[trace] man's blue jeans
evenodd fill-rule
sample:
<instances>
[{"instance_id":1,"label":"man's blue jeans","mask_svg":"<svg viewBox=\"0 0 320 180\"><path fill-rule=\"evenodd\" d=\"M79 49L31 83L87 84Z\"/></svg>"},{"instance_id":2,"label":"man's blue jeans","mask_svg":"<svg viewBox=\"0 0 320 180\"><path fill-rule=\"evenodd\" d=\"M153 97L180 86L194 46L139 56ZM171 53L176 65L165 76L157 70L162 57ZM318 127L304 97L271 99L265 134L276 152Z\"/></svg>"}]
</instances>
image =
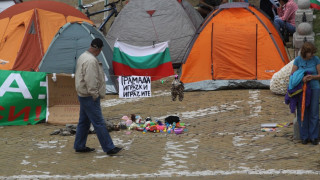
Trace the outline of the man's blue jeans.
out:
<instances>
[{"instance_id":1,"label":"man's blue jeans","mask_svg":"<svg viewBox=\"0 0 320 180\"><path fill-rule=\"evenodd\" d=\"M292 34L296 31L296 27L287 22L285 22L281 19L279 17L275 17L274 22L274 24L276 28L279 31L277 32L282 32L285 27L288 31L289 32Z\"/></svg>"},{"instance_id":2,"label":"man's blue jeans","mask_svg":"<svg viewBox=\"0 0 320 180\"><path fill-rule=\"evenodd\" d=\"M93 126L100 143L101 146L104 152L107 152L115 147L107 129L106 126L104 119L102 115L100 103L100 98L98 98L94 101L92 96L86 97L82 97L78 96L78 99L80 103L80 115L78 125L77 124L76 136L74 144L74 149L79 150L83 149L86 147L86 143L90 125L91 122Z\"/></svg>"},{"instance_id":3,"label":"man's blue jeans","mask_svg":"<svg viewBox=\"0 0 320 180\"><path fill-rule=\"evenodd\" d=\"M299 129L300 135L301 140L305 140L307 139L311 140L318 139L319 131L319 94L320 90L318 89L312 89L311 92L311 101L309 107L305 107L304 119L301 127L301 101L298 102L297 111L297 120L299 125Z\"/></svg>"}]
</instances>

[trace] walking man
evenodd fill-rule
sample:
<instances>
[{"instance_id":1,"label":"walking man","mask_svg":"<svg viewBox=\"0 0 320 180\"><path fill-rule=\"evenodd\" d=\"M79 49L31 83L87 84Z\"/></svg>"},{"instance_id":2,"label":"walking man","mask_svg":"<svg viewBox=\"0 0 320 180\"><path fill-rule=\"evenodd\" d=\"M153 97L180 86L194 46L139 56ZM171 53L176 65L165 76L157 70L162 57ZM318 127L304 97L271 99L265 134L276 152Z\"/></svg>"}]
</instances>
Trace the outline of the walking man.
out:
<instances>
[{"instance_id":1,"label":"walking man","mask_svg":"<svg viewBox=\"0 0 320 180\"><path fill-rule=\"evenodd\" d=\"M80 114L79 121L77 127L75 140L74 144L74 148L76 152L91 152L95 150L94 148L90 148L86 146L86 143L90 126L91 122L92 123L98 138L103 151L110 155L114 155L120 152L123 148L115 147L107 129L104 119L102 115L100 103L100 99L104 98L106 92L106 88L105 77L102 64L96 57L100 54L103 46L103 41L97 37L96 39L92 40L90 48L82 54L80 56L77 61L75 77L75 84L79 102L80 102Z\"/></svg>"}]
</instances>

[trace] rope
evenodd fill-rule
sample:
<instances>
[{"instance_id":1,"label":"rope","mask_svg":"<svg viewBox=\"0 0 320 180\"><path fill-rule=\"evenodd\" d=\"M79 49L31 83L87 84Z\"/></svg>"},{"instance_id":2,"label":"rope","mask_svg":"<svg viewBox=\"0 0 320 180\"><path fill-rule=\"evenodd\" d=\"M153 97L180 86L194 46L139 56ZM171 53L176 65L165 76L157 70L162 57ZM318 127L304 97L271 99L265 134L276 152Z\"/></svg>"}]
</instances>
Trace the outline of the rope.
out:
<instances>
[{"instance_id":1,"label":"rope","mask_svg":"<svg viewBox=\"0 0 320 180\"><path fill-rule=\"evenodd\" d=\"M157 40L158 42L159 40L158 33L157 33L154 23L152 19L152 16L150 16L150 17L154 30Z\"/></svg>"}]
</instances>

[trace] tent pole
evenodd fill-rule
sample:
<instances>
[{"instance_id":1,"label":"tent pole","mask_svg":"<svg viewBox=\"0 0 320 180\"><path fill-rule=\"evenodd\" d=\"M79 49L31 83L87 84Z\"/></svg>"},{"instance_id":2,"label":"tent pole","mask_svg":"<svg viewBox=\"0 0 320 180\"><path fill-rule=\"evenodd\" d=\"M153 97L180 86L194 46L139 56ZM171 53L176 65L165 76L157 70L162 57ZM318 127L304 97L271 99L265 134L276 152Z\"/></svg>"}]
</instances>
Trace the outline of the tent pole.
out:
<instances>
[{"instance_id":1,"label":"tent pole","mask_svg":"<svg viewBox=\"0 0 320 180\"><path fill-rule=\"evenodd\" d=\"M257 79L258 72L257 69L258 68L257 65L258 67L257 62L258 64L257 60L258 58L257 51L258 41L257 43L258 35L258 24L256 24L256 81Z\"/></svg>"},{"instance_id":2,"label":"tent pole","mask_svg":"<svg viewBox=\"0 0 320 180\"><path fill-rule=\"evenodd\" d=\"M211 38L211 70L212 80L214 80L214 76L213 61L213 31L214 23L212 23Z\"/></svg>"}]
</instances>

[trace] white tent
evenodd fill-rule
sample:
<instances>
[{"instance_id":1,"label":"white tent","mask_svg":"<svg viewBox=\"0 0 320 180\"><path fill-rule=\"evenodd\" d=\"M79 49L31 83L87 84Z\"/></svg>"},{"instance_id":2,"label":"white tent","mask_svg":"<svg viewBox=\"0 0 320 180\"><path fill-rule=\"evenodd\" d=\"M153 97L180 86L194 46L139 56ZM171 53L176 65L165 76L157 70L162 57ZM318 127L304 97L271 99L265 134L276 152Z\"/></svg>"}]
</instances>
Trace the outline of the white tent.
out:
<instances>
[{"instance_id":1,"label":"white tent","mask_svg":"<svg viewBox=\"0 0 320 180\"><path fill-rule=\"evenodd\" d=\"M23 1L21 0L1 0L0 3L0 13L9 7L17 3L19 3Z\"/></svg>"},{"instance_id":2,"label":"white tent","mask_svg":"<svg viewBox=\"0 0 320 180\"><path fill-rule=\"evenodd\" d=\"M191 4L184 0L130 0L128 4L124 7L114 21L108 32L106 38L112 49L116 40L136 46L149 46L157 43L169 41L170 56L173 64L181 64L187 48L200 24L202 23L203 19L199 13L193 8Z\"/></svg>"}]
</instances>

